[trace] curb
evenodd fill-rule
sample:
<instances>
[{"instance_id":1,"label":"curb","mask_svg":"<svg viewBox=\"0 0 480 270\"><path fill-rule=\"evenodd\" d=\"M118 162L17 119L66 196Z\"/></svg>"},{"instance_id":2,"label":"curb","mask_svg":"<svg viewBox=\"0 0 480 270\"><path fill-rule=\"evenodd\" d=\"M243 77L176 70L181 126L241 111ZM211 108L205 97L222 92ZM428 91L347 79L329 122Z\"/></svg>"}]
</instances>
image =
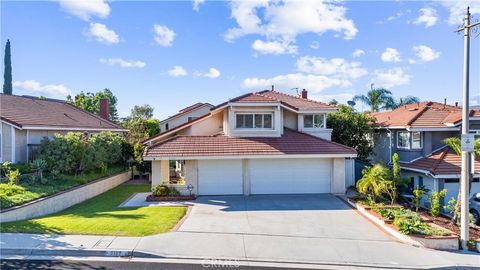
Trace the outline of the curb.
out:
<instances>
[{"instance_id":1,"label":"curb","mask_svg":"<svg viewBox=\"0 0 480 270\"><path fill-rule=\"evenodd\" d=\"M164 257L152 254L143 252L128 250L107 250L85 249L20 249L12 249L9 248L5 249L1 249L1 256L7 255L28 256L55 256L78 257L103 257L122 258L127 257L150 258L162 258Z\"/></svg>"}]
</instances>

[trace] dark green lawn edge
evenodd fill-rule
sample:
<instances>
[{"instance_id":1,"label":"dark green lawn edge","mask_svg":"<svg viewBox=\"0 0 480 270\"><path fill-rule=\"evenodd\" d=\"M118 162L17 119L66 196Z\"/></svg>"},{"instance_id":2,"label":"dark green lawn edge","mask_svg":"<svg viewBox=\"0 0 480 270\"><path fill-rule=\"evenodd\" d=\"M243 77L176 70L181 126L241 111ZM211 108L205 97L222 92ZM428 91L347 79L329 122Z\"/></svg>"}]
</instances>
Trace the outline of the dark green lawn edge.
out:
<instances>
[{"instance_id":1,"label":"dark green lawn edge","mask_svg":"<svg viewBox=\"0 0 480 270\"><path fill-rule=\"evenodd\" d=\"M22 204L0 209L0 213L8 212L11 211L25 207L30 206L28 205L34 204L47 199L52 198L77 189L102 181L108 178L117 176L126 172L131 172L131 170L129 169L125 169L127 170L107 176L102 177L98 179L93 180L87 183L74 186L68 189L60 191L56 193L45 196L26 202Z\"/></svg>"}]
</instances>

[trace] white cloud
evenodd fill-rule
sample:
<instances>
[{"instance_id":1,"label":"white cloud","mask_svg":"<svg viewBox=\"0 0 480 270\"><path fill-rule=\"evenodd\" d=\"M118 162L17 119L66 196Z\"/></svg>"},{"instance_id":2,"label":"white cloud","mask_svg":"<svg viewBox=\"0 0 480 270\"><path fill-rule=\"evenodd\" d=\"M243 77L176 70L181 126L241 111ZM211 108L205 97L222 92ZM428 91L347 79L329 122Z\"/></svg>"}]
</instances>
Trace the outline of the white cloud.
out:
<instances>
[{"instance_id":1,"label":"white cloud","mask_svg":"<svg viewBox=\"0 0 480 270\"><path fill-rule=\"evenodd\" d=\"M252 43L252 48L262 54L271 54L275 55L286 54L293 54L297 52L297 46L293 45L288 42L270 41L255 40L253 44Z\"/></svg>"},{"instance_id":2,"label":"white cloud","mask_svg":"<svg viewBox=\"0 0 480 270\"><path fill-rule=\"evenodd\" d=\"M349 79L356 79L366 75L368 72L366 69L362 68L360 62L349 62L342 58L336 58L328 59L317 57L306 56L298 59L296 63L297 70L301 72L319 75L326 75L331 76L336 78Z\"/></svg>"},{"instance_id":3,"label":"white cloud","mask_svg":"<svg viewBox=\"0 0 480 270\"><path fill-rule=\"evenodd\" d=\"M99 23L90 23L90 27L88 32L87 35L92 37L96 39L98 42L110 45L111 44L116 44L120 41L119 37L114 31L107 28L106 25Z\"/></svg>"},{"instance_id":4,"label":"white cloud","mask_svg":"<svg viewBox=\"0 0 480 270\"><path fill-rule=\"evenodd\" d=\"M242 82L242 87L251 90L256 90L267 89L274 85L278 88L290 89L298 87L299 88L304 88L310 91L318 93L325 89L332 87L349 87L352 85L348 80L336 78L331 78L327 76L321 75L317 75L297 73L290 74L280 75L270 78L247 78Z\"/></svg>"},{"instance_id":5,"label":"white cloud","mask_svg":"<svg viewBox=\"0 0 480 270\"><path fill-rule=\"evenodd\" d=\"M459 1L445 0L440 1L442 2L443 6L449 9L449 14L448 23L454 25L459 25L463 24L463 19L466 13L467 6L468 7L470 7L470 13L473 14L479 14L480 12L480 1L476 0L465 0Z\"/></svg>"},{"instance_id":6,"label":"white cloud","mask_svg":"<svg viewBox=\"0 0 480 270\"><path fill-rule=\"evenodd\" d=\"M352 100L354 96L354 94L350 93L340 93L336 94L318 95L314 94L310 95L310 98L316 99L321 101L327 103L334 99L338 101L340 105L341 104L347 104L347 101Z\"/></svg>"},{"instance_id":7,"label":"white cloud","mask_svg":"<svg viewBox=\"0 0 480 270\"><path fill-rule=\"evenodd\" d=\"M356 49L352 54L353 57L360 57L364 55L365 55L365 51L361 49Z\"/></svg>"},{"instance_id":8,"label":"white cloud","mask_svg":"<svg viewBox=\"0 0 480 270\"><path fill-rule=\"evenodd\" d=\"M386 49L381 55L381 57L382 61L387 62L399 62L401 61L400 56L400 54L396 49L392 48L386 48Z\"/></svg>"},{"instance_id":9,"label":"white cloud","mask_svg":"<svg viewBox=\"0 0 480 270\"><path fill-rule=\"evenodd\" d=\"M343 34L344 39L353 39L356 35L358 31L352 20L346 17L346 8L337 2L309 1L270 1L266 0L244 1L235 0L231 2L231 16L237 22L237 27L228 29L224 36L225 40L229 42L246 35L260 35L266 37L268 42L275 42L291 44L295 44L297 35L308 33L314 33L320 35L326 32L331 31Z\"/></svg>"},{"instance_id":10,"label":"white cloud","mask_svg":"<svg viewBox=\"0 0 480 270\"><path fill-rule=\"evenodd\" d=\"M167 71L168 75L174 77L182 77L187 75L188 74L186 70L186 69L181 66L174 66L173 68Z\"/></svg>"},{"instance_id":11,"label":"white cloud","mask_svg":"<svg viewBox=\"0 0 480 270\"><path fill-rule=\"evenodd\" d=\"M197 11L198 13L199 9L200 5L201 5L206 1L204 0L193 0L193 10Z\"/></svg>"},{"instance_id":12,"label":"white cloud","mask_svg":"<svg viewBox=\"0 0 480 270\"><path fill-rule=\"evenodd\" d=\"M378 21L377 24L385 24L392 21L399 19L404 15L404 12L403 11L399 11L397 12L393 15L389 16L389 17L382 21Z\"/></svg>"},{"instance_id":13,"label":"white cloud","mask_svg":"<svg viewBox=\"0 0 480 270\"><path fill-rule=\"evenodd\" d=\"M50 97L59 97L64 98L70 94L71 94L71 90L62 84L51 84L43 85L39 82L34 80L26 80L24 81L17 81L13 82L13 87L35 95L44 95Z\"/></svg>"},{"instance_id":14,"label":"white cloud","mask_svg":"<svg viewBox=\"0 0 480 270\"><path fill-rule=\"evenodd\" d=\"M315 49L321 48L320 47L320 45L318 41L314 41L310 44L310 48Z\"/></svg>"},{"instance_id":15,"label":"white cloud","mask_svg":"<svg viewBox=\"0 0 480 270\"><path fill-rule=\"evenodd\" d=\"M198 71L194 73L195 76L200 77L205 77L213 79L218 78L221 74L219 70L215 68L211 67L213 68L209 68L209 71L205 73L199 72Z\"/></svg>"},{"instance_id":16,"label":"white cloud","mask_svg":"<svg viewBox=\"0 0 480 270\"><path fill-rule=\"evenodd\" d=\"M426 8L422 8L418 11L422 14L412 23L417 24L425 24L426 29L427 28L433 26L437 23L438 19L438 17L436 9L427 7Z\"/></svg>"},{"instance_id":17,"label":"white cloud","mask_svg":"<svg viewBox=\"0 0 480 270\"><path fill-rule=\"evenodd\" d=\"M377 70L374 72L375 76L373 80L374 84L380 87L391 88L397 86L409 84L411 77L411 76L407 74L400 68L396 67L388 70Z\"/></svg>"},{"instance_id":18,"label":"white cloud","mask_svg":"<svg viewBox=\"0 0 480 270\"><path fill-rule=\"evenodd\" d=\"M416 60L412 59L408 59L408 63L411 64L415 64L416 62Z\"/></svg>"},{"instance_id":19,"label":"white cloud","mask_svg":"<svg viewBox=\"0 0 480 270\"><path fill-rule=\"evenodd\" d=\"M100 63L112 66L116 65L121 67L124 68L142 68L146 66L146 63L142 61L134 60L125 60L121 58L112 58L104 59L106 58L103 58L99 59L99 61Z\"/></svg>"},{"instance_id":20,"label":"white cloud","mask_svg":"<svg viewBox=\"0 0 480 270\"><path fill-rule=\"evenodd\" d=\"M423 62L427 62L432 61L439 58L441 53L427 46L423 45L418 45L420 46L415 46L414 45L413 50L418 58Z\"/></svg>"},{"instance_id":21,"label":"white cloud","mask_svg":"<svg viewBox=\"0 0 480 270\"><path fill-rule=\"evenodd\" d=\"M91 16L96 16L102 18L104 18L108 16L110 12L110 8L106 0L59 0L60 6L69 13L86 21L90 20Z\"/></svg>"},{"instance_id":22,"label":"white cloud","mask_svg":"<svg viewBox=\"0 0 480 270\"><path fill-rule=\"evenodd\" d=\"M173 42L176 35L174 31L168 28L167 26L155 24L154 27L155 36L154 39L158 45L166 47L169 47L173 45Z\"/></svg>"}]
</instances>

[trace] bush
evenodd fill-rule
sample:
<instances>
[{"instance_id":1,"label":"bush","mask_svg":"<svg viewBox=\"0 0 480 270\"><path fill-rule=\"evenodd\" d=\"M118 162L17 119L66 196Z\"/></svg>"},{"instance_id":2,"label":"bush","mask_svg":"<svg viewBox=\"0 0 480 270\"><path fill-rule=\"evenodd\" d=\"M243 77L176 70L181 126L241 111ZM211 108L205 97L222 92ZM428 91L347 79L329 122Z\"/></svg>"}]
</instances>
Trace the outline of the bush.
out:
<instances>
[{"instance_id":1,"label":"bush","mask_svg":"<svg viewBox=\"0 0 480 270\"><path fill-rule=\"evenodd\" d=\"M103 132L91 135L91 137L88 133L70 132L65 135L55 134L52 139L46 138L43 139L38 149L38 158L45 160L49 171L56 170L61 173L70 174L77 174L91 171L97 169L105 172L109 166L122 163L129 158L122 155L126 154L125 147L125 138L117 134L109 132Z\"/></svg>"},{"instance_id":2,"label":"bush","mask_svg":"<svg viewBox=\"0 0 480 270\"><path fill-rule=\"evenodd\" d=\"M432 192L430 196L430 214L432 217L436 217L439 216L441 207L441 200L445 197L447 190L445 189L440 190L442 191L436 192Z\"/></svg>"},{"instance_id":3,"label":"bush","mask_svg":"<svg viewBox=\"0 0 480 270\"><path fill-rule=\"evenodd\" d=\"M180 194L180 193L175 187L171 187L164 185L159 185L154 188L153 193L154 196L160 196L158 197L165 196L179 196Z\"/></svg>"},{"instance_id":4,"label":"bush","mask_svg":"<svg viewBox=\"0 0 480 270\"><path fill-rule=\"evenodd\" d=\"M414 196L412 204L413 204L413 208L414 208L416 212L418 212L420 205L421 198L425 195L426 191L427 190L420 188L418 188L413 190L413 194Z\"/></svg>"},{"instance_id":5,"label":"bush","mask_svg":"<svg viewBox=\"0 0 480 270\"><path fill-rule=\"evenodd\" d=\"M0 197L9 196L13 196L13 195L22 193L26 190L24 188L18 185L14 185L6 184L2 183L4 184L0 184Z\"/></svg>"}]
</instances>

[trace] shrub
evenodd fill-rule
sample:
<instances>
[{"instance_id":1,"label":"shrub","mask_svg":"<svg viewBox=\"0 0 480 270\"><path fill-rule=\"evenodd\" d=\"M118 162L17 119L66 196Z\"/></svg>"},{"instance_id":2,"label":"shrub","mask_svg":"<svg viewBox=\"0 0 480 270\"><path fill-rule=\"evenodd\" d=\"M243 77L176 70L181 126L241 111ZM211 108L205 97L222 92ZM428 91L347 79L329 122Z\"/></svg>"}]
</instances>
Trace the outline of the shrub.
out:
<instances>
[{"instance_id":1,"label":"shrub","mask_svg":"<svg viewBox=\"0 0 480 270\"><path fill-rule=\"evenodd\" d=\"M13 196L13 195L22 193L26 190L24 188L18 185L4 184L0 184L0 196Z\"/></svg>"},{"instance_id":2,"label":"shrub","mask_svg":"<svg viewBox=\"0 0 480 270\"><path fill-rule=\"evenodd\" d=\"M432 192L430 196L430 215L434 217L435 217L439 216L441 207L441 200L445 197L447 190L445 189L440 190L442 191L436 192Z\"/></svg>"},{"instance_id":3,"label":"shrub","mask_svg":"<svg viewBox=\"0 0 480 270\"><path fill-rule=\"evenodd\" d=\"M357 183L357 190L362 194L371 196L376 203L378 197L382 195L385 191L386 185L383 183L392 177L389 169L384 166L380 164L377 164L372 167L366 168L362 171L363 176Z\"/></svg>"},{"instance_id":4,"label":"shrub","mask_svg":"<svg viewBox=\"0 0 480 270\"><path fill-rule=\"evenodd\" d=\"M418 189L414 189L413 192L414 197L412 202L413 204L413 208L414 208L416 212L418 212L420 205L421 198L425 195L426 191L427 190L420 188L416 188Z\"/></svg>"},{"instance_id":5,"label":"shrub","mask_svg":"<svg viewBox=\"0 0 480 270\"><path fill-rule=\"evenodd\" d=\"M179 196L180 194L180 192L174 187L170 187L166 185L157 185L153 190L153 195L156 196Z\"/></svg>"},{"instance_id":6,"label":"shrub","mask_svg":"<svg viewBox=\"0 0 480 270\"><path fill-rule=\"evenodd\" d=\"M55 134L52 139L44 138L41 143L38 150L38 158L45 160L47 167L50 171L57 170L61 173L70 174L75 174L87 172L97 169L106 171L110 165L122 163L129 158L123 157L125 146L125 139L120 135L109 132L103 132L91 135L91 137L88 133L70 132L65 135Z\"/></svg>"}]
</instances>

